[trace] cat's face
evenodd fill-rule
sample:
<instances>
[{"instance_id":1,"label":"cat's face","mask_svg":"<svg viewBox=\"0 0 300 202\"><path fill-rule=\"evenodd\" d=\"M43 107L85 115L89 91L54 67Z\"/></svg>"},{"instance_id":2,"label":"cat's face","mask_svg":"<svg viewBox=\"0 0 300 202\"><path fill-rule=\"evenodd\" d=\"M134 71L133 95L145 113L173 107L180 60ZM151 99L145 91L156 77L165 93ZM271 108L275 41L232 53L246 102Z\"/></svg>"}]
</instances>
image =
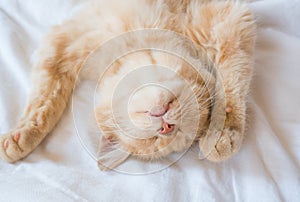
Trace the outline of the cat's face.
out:
<instances>
[{"instance_id":1,"label":"cat's face","mask_svg":"<svg viewBox=\"0 0 300 202\"><path fill-rule=\"evenodd\" d=\"M175 151L181 151L188 148L199 135L200 131L204 129L207 123L210 103L209 96L201 77L186 64L177 58L163 53L149 53L137 53L127 56L115 64L106 75L103 83L100 88L102 100L97 110L97 118L98 124L103 133L100 144L99 153L99 161L102 167L111 168L116 166L126 159L130 155L134 155L144 159L152 159L159 158Z\"/></svg>"}]
</instances>

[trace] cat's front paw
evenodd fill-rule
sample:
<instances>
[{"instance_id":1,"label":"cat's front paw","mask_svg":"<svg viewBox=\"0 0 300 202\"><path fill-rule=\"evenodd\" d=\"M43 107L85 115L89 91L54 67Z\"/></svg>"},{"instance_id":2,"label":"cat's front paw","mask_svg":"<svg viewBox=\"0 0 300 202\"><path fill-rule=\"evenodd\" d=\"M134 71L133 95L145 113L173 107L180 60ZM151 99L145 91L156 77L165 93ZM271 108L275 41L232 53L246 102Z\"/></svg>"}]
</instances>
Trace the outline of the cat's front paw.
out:
<instances>
[{"instance_id":1,"label":"cat's front paw","mask_svg":"<svg viewBox=\"0 0 300 202\"><path fill-rule=\"evenodd\" d=\"M203 154L205 154L205 158L209 160L214 162L218 162L223 161L228 159L232 156L239 151L240 148L242 144L244 134L236 130L232 130L228 128L226 128L221 131L217 132L218 131L212 131L208 132L211 134L206 134L206 137L200 139L200 150L201 148ZM209 139L204 139L207 138ZM209 146L207 145L210 144Z\"/></svg>"},{"instance_id":2,"label":"cat's front paw","mask_svg":"<svg viewBox=\"0 0 300 202\"><path fill-rule=\"evenodd\" d=\"M31 136L35 134L30 134L30 132L26 130L20 130L18 131L14 131L7 134L3 135L0 136L0 158L8 162L12 163L17 161L23 158L29 154L35 147L34 144L35 146L34 138L30 137Z\"/></svg>"}]
</instances>

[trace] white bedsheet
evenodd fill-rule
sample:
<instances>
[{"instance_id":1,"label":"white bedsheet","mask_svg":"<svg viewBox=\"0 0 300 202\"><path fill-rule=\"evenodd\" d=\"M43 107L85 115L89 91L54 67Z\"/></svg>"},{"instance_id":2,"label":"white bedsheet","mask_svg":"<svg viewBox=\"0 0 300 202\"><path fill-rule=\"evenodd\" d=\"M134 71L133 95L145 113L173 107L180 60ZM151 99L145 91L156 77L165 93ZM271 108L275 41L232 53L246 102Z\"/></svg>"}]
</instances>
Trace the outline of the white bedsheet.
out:
<instances>
[{"instance_id":1,"label":"white bedsheet","mask_svg":"<svg viewBox=\"0 0 300 202\"><path fill-rule=\"evenodd\" d=\"M22 161L15 164L8 164L0 160L0 201L162 201L201 201L205 202L216 201L300 201L300 0L265 0L252 2L251 6L257 17L259 26L256 67L256 75L253 81L249 115L249 127L241 152L233 158L223 163L217 164L197 160L197 148L193 147L187 154L172 166L156 173L141 175L131 175L114 172L99 172L95 162L83 148L77 135L73 120L71 105L65 112L62 119L55 129L31 155ZM30 86L31 57L39 42L50 26L58 23L67 18L82 4L85 0L0 0L0 134L7 132L14 127L25 106ZM84 98L85 89L80 85L76 90L74 96L83 103L87 102ZM132 165L137 165L142 173L144 163L131 161ZM84 114L84 108L80 111Z\"/></svg>"}]
</instances>

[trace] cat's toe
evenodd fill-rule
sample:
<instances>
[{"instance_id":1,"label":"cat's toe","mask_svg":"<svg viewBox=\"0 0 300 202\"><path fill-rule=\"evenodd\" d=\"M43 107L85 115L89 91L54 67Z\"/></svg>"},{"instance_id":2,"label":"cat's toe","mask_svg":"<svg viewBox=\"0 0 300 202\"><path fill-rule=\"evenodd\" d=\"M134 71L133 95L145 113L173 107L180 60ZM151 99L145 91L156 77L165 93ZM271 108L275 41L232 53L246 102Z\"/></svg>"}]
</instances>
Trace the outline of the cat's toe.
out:
<instances>
[{"instance_id":1,"label":"cat's toe","mask_svg":"<svg viewBox=\"0 0 300 202\"><path fill-rule=\"evenodd\" d=\"M216 162L218 162L223 161L228 159L232 156L239 151L240 148L243 140L243 134L236 130L232 130L228 128L227 128L222 131L215 144L210 148L209 147L209 151L205 151L206 155L207 154L206 158L211 161ZM208 149L207 147L206 150Z\"/></svg>"},{"instance_id":2,"label":"cat's toe","mask_svg":"<svg viewBox=\"0 0 300 202\"><path fill-rule=\"evenodd\" d=\"M18 142L20 138L21 135L20 132L17 132L14 136L13 138L15 142Z\"/></svg>"},{"instance_id":3,"label":"cat's toe","mask_svg":"<svg viewBox=\"0 0 300 202\"><path fill-rule=\"evenodd\" d=\"M9 139L5 139L3 142L3 148L6 150L8 148L9 144Z\"/></svg>"},{"instance_id":4,"label":"cat's toe","mask_svg":"<svg viewBox=\"0 0 300 202\"><path fill-rule=\"evenodd\" d=\"M4 160L11 163L16 161L19 160L24 157L24 152L20 147L18 143L19 139L20 139L21 135L20 133L13 134L9 133L0 137L0 157Z\"/></svg>"}]
</instances>

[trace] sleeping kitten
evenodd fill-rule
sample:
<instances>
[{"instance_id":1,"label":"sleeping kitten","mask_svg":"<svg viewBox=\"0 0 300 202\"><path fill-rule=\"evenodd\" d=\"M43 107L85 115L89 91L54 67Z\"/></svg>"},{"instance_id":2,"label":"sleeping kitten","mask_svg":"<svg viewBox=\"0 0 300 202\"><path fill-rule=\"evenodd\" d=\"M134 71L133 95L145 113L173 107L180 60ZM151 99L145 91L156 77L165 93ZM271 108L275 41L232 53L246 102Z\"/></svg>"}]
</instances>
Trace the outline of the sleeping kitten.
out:
<instances>
[{"instance_id":1,"label":"sleeping kitten","mask_svg":"<svg viewBox=\"0 0 300 202\"><path fill-rule=\"evenodd\" d=\"M78 76L82 79L99 79L94 76L103 74L99 87L101 98L95 113L98 125L103 133L99 145L99 165L101 169L112 169L132 155L145 159L160 158L170 153L187 149L195 140L199 140L200 149L208 160L218 162L229 158L239 150L244 136L246 112L246 99L253 70L253 55L255 40L255 26L253 17L249 9L243 4L235 1L193 0L136 0L118 1L113 0L105 2L91 2L70 20L52 29L43 42L39 52L39 58L34 70L34 85L27 108L16 129L0 137L0 157L9 162L14 162L23 158L33 151L58 122L70 98L76 80ZM108 40L120 37L123 33L125 36L111 47L99 53L99 49ZM140 50L129 52L121 57L113 58L128 50ZM99 59L97 64L91 62L93 57ZM106 66L109 62L113 62L107 70Z\"/></svg>"}]
</instances>

